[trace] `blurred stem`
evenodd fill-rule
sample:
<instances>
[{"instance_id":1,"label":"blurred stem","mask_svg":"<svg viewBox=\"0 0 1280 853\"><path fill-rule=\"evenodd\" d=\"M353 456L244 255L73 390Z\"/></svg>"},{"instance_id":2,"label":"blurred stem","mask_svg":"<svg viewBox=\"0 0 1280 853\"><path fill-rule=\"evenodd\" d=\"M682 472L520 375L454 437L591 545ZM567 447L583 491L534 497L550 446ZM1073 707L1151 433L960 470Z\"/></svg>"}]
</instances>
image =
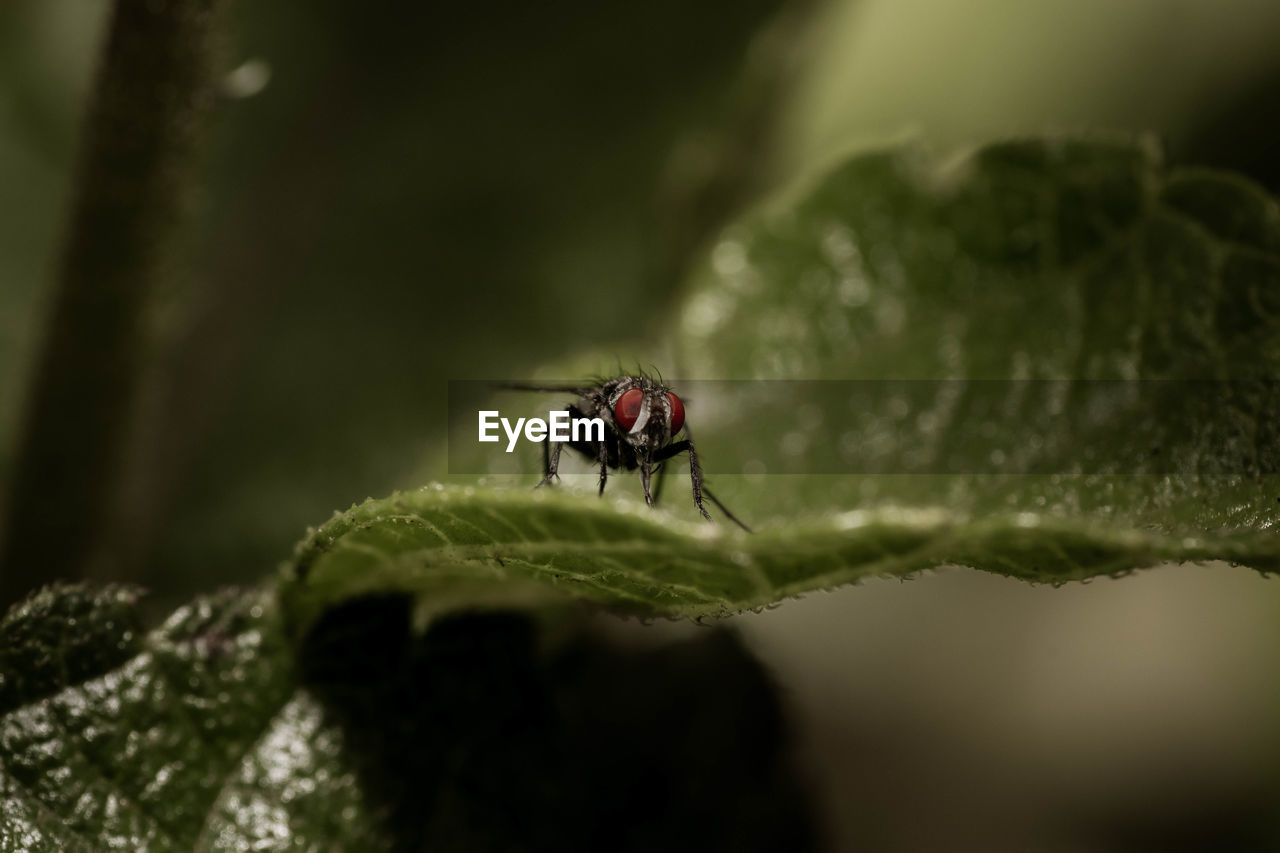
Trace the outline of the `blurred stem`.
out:
<instances>
[{"instance_id":1,"label":"blurred stem","mask_svg":"<svg viewBox=\"0 0 1280 853\"><path fill-rule=\"evenodd\" d=\"M53 579L86 577L104 558L100 545L120 477L121 454L150 341L150 312L190 201L194 154L214 102L214 30L222 0L116 0L85 126L74 201L47 327L18 442L0 552L0 607Z\"/></svg>"}]
</instances>

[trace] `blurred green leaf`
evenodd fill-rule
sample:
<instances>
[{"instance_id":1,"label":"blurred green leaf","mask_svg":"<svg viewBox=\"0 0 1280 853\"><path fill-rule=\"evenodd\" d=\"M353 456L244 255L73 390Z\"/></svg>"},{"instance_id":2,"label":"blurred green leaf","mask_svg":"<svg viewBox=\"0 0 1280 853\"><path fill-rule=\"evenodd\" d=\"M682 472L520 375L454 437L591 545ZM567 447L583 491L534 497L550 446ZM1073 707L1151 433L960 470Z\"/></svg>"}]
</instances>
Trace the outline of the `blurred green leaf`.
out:
<instances>
[{"instance_id":1,"label":"blurred green leaf","mask_svg":"<svg viewBox=\"0 0 1280 853\"><path fill-rule=\"evenodd\" d=\"M1149 531L1096 528L1017 515L968 520L942 510L891 509L849 512L747 535L721 526L693 525L656 515L640 504L582 496L437 486L367 502L335 516L300 545L281 588L291 633L302 637L326 611L360 596L406 592L421 596L426 613L477 607L518 607L580 599L642 617L716 617L768 605L803 592L831 588L870 576L906 575L943 564L964 564L1027 580L1057 582L1151 565L1164 560L1231 559L1274 568L1279 554L1274 544L1244 548L1226 537L1195 543Z\"/></svg>"},{"instance_id":2,"label":"blurred green leaf","mask_svg":"<svg viewBox=\"0 0 1280 853\"><path fill-rule=\"evenodd\" d=\"M732 477L721 490L760 519L893 506L942 511L957 525L988 524L1001 515L1028 527L1049 525L1101 540L1133 534L1186 543L1187 557L1235 559L1268 569L1280 501L1277 378L1280 366L1280 218L1275 201L1242 179L1227 174L1165 169L1149 146L1121 142L1040 140L994 145L940 166L910 147L855 157L805 193L728 232L683 310L679 349L689 377L833 381L751 385L755 400L724 400L698 420L701 456L756 471L870 471L873 475ZM915 392L875 397L869 409L850 380L881 380Z\"/></svg>"},{"instance_id":3,"label":"blurred green leaf","mask_svg":"<svg viewBox=\"0 0 1280 853\"><path fill-rule=\"evenodd\" d=\"M357 850L375 842L377 833L352 775L334 770L342 733L324 722L319 704L292 684L292 656L270 595L232 591L194 601L152 632L141 631L134 591L114 587L98 590L77 587L46 589L12 610L0 625L5 664L0 698L0 850L228 850L278 844L282 839Z\"/></svg>"},{"instance_id":4,"label":"blurred green leaf","mask_svg":"<svg viewBox=\"0 0 1280 853\"><path fill-rule=\"evenodd\" d=\"M651 612L698 614L738 609L877 572L903 573L943 564L960 564L1031 579L1059 580L1146 566L1165 560L1229 560L1272 571L1278 557L1271 528L1280 518L1280 404L1274 386L1280 359L1280 217L1274 200L1238 177L1201 171L1166 171L1149 145L1124 141L1034 140L993 145L941 165L910 147L861 155L726 232L682 307L674 347L690 380L753 380L690 383L695 391L716 392L687 403L702 459L725 503L766 532L743 543L648 530L589 537L588 552L574 551L580 568L593 548L625 563L628 538L666 553L632 560L652 582L639 581ZM734 575L728 552L765 564L764 576L725 592L719 573ZM693 584L692 593L675 600L662 583ZM500 539L481 548L487 559L507 553ZM578 542L571 525L551 535ZM694 517L687 500L675 500L677 512ZM614 604L625 594L588 594Z\"/></svg>"},{"instance_id":5,"label":"blurred green leaf","mask_svg":"<svg viewBox=\"0 0 1280 853\"><path fill-rule=\"evenodd\" d=\"M0 689L0 851L103 850L225 851L267 849L386 850L596 849L625 823L629 831L609 849L652 850L653 839L679 837L701 848L723 842L739 850L814 849L806 799L786 762L780 709L763 669L728 632L710 631L685 642L647 650L616 649L563 620L551 654L534 621L512 614L438 620L424 636L412 635L408 597L367 599L334 609L301 647L286 643L274 598L257 591L228 591L181 608L154 632L142 632L132 589L67 587L41 591L0 621L4 668ZM716 697L703 696L710 678L717 682Z\"/></svg>"}]
</instances>

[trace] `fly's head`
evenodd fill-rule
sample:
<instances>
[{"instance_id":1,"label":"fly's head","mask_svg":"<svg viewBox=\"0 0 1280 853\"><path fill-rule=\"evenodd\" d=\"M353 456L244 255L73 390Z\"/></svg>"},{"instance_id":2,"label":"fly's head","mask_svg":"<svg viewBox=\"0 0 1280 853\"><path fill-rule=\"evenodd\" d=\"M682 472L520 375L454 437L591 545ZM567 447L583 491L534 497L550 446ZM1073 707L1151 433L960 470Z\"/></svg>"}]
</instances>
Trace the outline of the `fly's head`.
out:
<instances>
[{"instance_id":1,"label":"fly's head","mask_svg":"<svg viewBox=\"0 0 1280 853\"><path fill-rule=\"evenodd\" d=\"M684 425L684 407L682 401L664 385L645 377L624 376L607 383L604 392L614 423L624 440L635 449L638 458L648 460L659 450L668 444Z\"/></svg>"}]
</instances>

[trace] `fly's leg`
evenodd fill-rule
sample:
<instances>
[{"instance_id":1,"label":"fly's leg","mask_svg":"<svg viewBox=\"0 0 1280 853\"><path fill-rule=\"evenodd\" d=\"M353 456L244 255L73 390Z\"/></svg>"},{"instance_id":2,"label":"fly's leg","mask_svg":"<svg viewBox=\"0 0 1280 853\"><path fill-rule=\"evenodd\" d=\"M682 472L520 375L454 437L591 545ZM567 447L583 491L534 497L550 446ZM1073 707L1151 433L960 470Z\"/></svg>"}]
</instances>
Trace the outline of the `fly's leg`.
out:
<instances>
[{"instance_id":1,"label":"fly's leg","mask_svg":"<svg viewBox=\"0 0 1280 853\"><path fill-rule=\"evenodd\" d=\"M639 467L639 471L646 503L650 507L654 506L655 501L651 491L652 461L647 459L642 461Z\"/></svg>"},{"instance_id":2,"label":"fly's leg","mask_svg":"<svg viewBox=\"0 0 1280 853\"><path fill-rule=\"evenodd\" d=\"M711 520L702 500L704 495L730 520L747 532L753 531L725 507L704 484L702 471L693 445L691 440L683 440L671 444L659 451L656 457L657 461L663 461L687 451L689 458L694 504L705 519Z\"/></svg>"},{"instance_id":3,"label":"fly's leg","mask_svg":"<svg viewBox=\"0 0 1280 853\"><path fill-rule=\"evenodd\" d=\"M653 491L653 499L652 503L655 507L659 502L665 480L665 472L666 468L665 463L660 462L657 466L654 472L656 476L656 480Z\"/></svg>"},{"instance_id":4,"label":"fly's leg","mask_svg":"<svg viewBox=\"0 0 1280 853\"><path fill-rule=\"evenodd\" d=\"M682 440L668 445L659 452L656 457L658 461L663 461L683 452L688 452L694 504L705 519L712 520L703 503L702 497L703 491L703 475L693 446L690 440Z\"/></svg>"},{"instance_id":5,"label":"fly's leg","mask_svg":"<svg viewBox=\"0 0 1280 853\"><path fill-rule=\"evenodd\" d=\"M534 488L552 484L553 480L558 479L558 469L563 443L554 441L554 449L547 446L553 442L543 442L544 477Z\"/></svg>"},{"instance_id":6,"label":"fly's leg","mask_svg":"<svg viewBox=\"0 0 1280 853\"><path fill-rule=\"evenodd\" d=\"M729 511L704 483L703 492L708 499L713 502L722 513L748 534L754 531Z\"/></svg>"},{"instance_id":7,"label":"fly's leg","mask_svg":"<svg viewBox=\"0 0 1280 853\"><path fill-rule=\"evenodd\" d=\"M694 503L704 518L712 519L702 503L703 488L703 475L694 447L691 440L686 440L690 470Z\"/></svg>"},{"instance_id":8,"label":"fly's leg","mask_svg":"<svg viewBox=\"0 0 1280 853\"><path fill-rule=\"evenodd\" d=\"M600 466L600 472L598 493L601 497L606 486L608 465L607 448L605 441L598 442L597 460Z\"/></svg>"}]
</instances>

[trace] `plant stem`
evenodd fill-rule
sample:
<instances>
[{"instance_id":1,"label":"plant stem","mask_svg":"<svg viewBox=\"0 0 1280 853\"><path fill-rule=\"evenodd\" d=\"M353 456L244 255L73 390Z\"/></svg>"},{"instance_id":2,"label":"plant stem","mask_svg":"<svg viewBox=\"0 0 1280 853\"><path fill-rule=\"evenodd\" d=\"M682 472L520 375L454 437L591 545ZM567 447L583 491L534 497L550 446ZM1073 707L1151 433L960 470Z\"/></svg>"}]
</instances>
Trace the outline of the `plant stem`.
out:
<instances>
[{"instance_id":1,"label":"plant stem","mask_svg":"<svg viewBox=\"0 0 1280 853\"><path fill-rule=\"evenodd\" d=\"M189 206L195 153L215 101L214 53L215 20L224 0L116 0L84 131L74 201L47 327L18 442L0 552L0 607L55 578L84 578L103 557L98 546L118 488L121 454L150 341L150 312Z\"/></svg>"}]
</instances>

